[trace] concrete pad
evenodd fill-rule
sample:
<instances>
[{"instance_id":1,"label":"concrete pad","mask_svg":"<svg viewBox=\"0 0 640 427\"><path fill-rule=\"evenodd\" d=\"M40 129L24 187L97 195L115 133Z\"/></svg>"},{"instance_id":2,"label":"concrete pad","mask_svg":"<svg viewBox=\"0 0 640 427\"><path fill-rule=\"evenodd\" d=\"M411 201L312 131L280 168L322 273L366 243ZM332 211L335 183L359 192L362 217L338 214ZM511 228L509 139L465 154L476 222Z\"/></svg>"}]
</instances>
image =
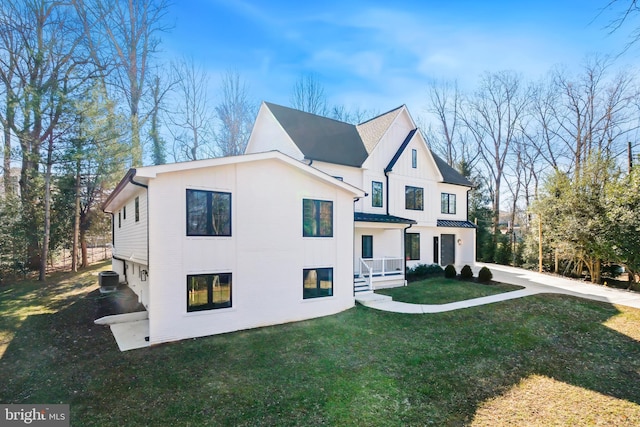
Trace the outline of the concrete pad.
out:
<instances>
[{"instance_id":1,"label":"concrete pad","mask_svg":"<svg viewBox=\"0 0 640 427\"><path fill-rule=\"evenodd\" d=\"M115 323L110 325L111 330L118 345L120 351L125 351L147 347L149 347L150 343L144 339L149 336L149 320L147 319L120 323Z\"/></svg>"},{"instance_id":2,"label":"concrete pad","mask_svg":"<svg viewBox=\"0 0 640 427\"><path fill-rule=\"evenodd\" d=\"M105 316L95 320L94 323L100 325L110 325L118 323L125 323L140 320L148 319L148 311L139 311L141 312L136 312Z\"/></svg>"}]
</instances>

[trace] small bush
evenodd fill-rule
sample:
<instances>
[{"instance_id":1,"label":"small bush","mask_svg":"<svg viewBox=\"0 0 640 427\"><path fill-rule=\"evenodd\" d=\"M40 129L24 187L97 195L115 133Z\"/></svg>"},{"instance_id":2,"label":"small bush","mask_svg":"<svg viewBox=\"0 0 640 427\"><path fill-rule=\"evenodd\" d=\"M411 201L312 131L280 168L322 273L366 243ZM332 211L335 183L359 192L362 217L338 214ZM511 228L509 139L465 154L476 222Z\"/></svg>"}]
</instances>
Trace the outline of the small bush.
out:
<instances>
[{"instance_id":1,"label":"small bush","mask_svg":"<svg viewBox=\"0 0 640 427\"><path fill-rule=\"evenodd\" d=\"M473 272L470 266L468 265L464 265L460 272L460 275L461 279L466 280L471 280L473 277Z\"/></svg>"},{"instance_id":2,"label":"small bush","mask_svg":"<svg viewBox=\"0 0 640 427\"><path fill-rule=\"evenodd\" d=\"M452 264L450 264L445 267L444 272L446 278L455 278L457 274L457 272L455 268Z\"/></svg>"},{"instance_id":3,"label":"small bush","mask_svg":"<svg viewBox=\"0 0 640 427\"><path fill-rule=\"evenodd\" d=\"M437 276L442 275L443 271L442 267L436 264L419 264L412 268L407 266L406 277L410 280L415 280L431 276Z\"/></svg>"},{"instance_id":4,"label":"small bush","mask_svg":"<svg viewBox=\"0 0 640 427\"><path fill-rule=\"evenodd\" d=\"M485 283L491 281L493 277L492 273L491 273L490 269L485 266L480 269L480 270L478 274L478 281L481 282Z\"/></svg>"}]
</instances>

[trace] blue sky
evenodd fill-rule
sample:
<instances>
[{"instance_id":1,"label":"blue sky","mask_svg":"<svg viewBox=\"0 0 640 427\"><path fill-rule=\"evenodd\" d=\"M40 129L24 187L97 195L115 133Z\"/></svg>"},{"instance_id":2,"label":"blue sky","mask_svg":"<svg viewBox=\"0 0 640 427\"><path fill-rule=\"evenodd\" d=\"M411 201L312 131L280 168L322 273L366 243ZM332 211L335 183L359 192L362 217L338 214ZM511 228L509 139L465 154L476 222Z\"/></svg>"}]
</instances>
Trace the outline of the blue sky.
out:
<instances>
[{"instance_id":1,"label":"blue sky","mask_svg":"<svg viewBox=\"0 0 640 427\"><path fill-rule=\"evenodd\" d=\"M337 1L307 2L235 0L184 0L172 4L169 15L174 28L163 36L164 55L170 57L191 56L209 71L215 83L223 70L232 69L241 72L257 102L265 100L288 106L293 83L303 73L315 73L324 87L329 103L383 112L407 103L414 117L425 114L427 86L432 79L456 79L464 90L473 90L482 72L489 71L515 70L528 79L538 79L558 63L573 70L591 53L618 55L624 49L626 33L622 31L609 36L605 27L613 15L608 11L598 15L609 0L467 1ZM635 65L638 61L638 50L631 50L616 60L616 67Z\"/></svg>"}]
</instances>

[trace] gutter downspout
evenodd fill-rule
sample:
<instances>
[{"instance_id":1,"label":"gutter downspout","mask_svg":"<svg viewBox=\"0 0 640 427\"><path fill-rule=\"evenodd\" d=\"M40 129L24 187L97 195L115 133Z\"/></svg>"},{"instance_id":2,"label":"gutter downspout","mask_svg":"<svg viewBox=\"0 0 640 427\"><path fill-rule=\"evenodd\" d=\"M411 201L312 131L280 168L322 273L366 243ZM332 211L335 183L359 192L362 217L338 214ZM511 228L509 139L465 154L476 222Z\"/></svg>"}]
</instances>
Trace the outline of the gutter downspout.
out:
<instances>
[{"instance_id":1,"label":"gutter downspout","mask_svg":"<svg viewBox=\"0 0 640 427\"><path fill-rule=\"evenodd\" d=\"M146 212L147 219L146 230L147 240L146 244L147 248L147 275L150 268L149 249L149 213L150 209L149 208L148 185L147 185L134 181L135 169L133 174L129 176L129 182L134 185L141 187L145 189L147 194L147 214Z\"/></svg>"},{"instance_id":2,"label":"gutter downspout","mask_svg":"<svg viewBox=\"0 0 640 427\"><path fill-rule=\"evenodd\" d=\"M384 172L386 180L386 189L385 187L386 195L385 193L386 199L386 214L388 217L389 213L389 174L388 176L389 171L385 170ZM406 265L405 268L406 270Z\"/></svg>"}]
</instances>

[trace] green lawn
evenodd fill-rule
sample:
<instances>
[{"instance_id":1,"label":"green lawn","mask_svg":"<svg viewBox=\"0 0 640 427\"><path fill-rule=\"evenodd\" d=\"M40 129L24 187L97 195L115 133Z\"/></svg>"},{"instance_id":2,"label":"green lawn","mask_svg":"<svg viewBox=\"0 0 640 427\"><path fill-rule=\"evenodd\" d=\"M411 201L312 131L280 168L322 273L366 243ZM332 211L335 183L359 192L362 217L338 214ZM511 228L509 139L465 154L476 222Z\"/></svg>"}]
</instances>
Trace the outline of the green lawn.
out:
<instances>
[{"instance_id":1,"label":"green lawn","mask_svg":"<svg viewBox=\"0 0 640 427\"><path fill-rule=\"evenodd\" d=\"M86 274L78 278L62 274L45 287L29 283L0 288L0 332L4 346L0 347L0 403L70 403L72 426L176 425L291 426L514 425L637 425L640 421L640 310L554 295L529 297L486 306L432 315L410 315L382 312L359 306L339 314L320 319L173 343L120 354L108 327L93 325L97 277Z\"/></svg>"},{"instance_id":2,"label":"green lawn","mask_svg":"<svg viewBox=\"0 0 640 427\"><path fill-rule=\"evenodd\" d=\"M436 277L410 283L409 286L377 290L375 292L393 297L393 300L403 302L419 304L444 304L464 300L498 294L515 290L522 289L522 287L500 283L482 284L474 282L457 280L440 277Z\"/></svg>"}]
</instances>

